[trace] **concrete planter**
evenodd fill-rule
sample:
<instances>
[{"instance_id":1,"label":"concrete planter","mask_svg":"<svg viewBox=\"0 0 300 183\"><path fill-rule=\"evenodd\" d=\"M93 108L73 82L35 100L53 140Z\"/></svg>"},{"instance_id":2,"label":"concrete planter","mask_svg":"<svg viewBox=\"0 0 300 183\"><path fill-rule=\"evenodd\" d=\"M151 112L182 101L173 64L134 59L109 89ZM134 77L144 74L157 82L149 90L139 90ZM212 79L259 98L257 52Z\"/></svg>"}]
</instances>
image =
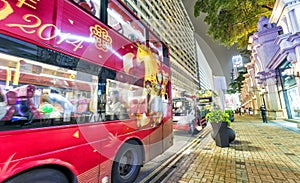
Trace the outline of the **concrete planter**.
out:
<instances>
[{"instance_id":1,"label":"concrete planter","mask_svg":"<svg viewBox=\"0 0 300 183\"><path fill-rule=\"evenodd\" d=\"M222 122L218 123L214 122L211 122L212 128L211 137L215 140L216 144L216 146L223 147L229 147L229 143L232 142L235 138L235 131L228 127L228 123L226 122Z\"/></svg>"}]
</instances>

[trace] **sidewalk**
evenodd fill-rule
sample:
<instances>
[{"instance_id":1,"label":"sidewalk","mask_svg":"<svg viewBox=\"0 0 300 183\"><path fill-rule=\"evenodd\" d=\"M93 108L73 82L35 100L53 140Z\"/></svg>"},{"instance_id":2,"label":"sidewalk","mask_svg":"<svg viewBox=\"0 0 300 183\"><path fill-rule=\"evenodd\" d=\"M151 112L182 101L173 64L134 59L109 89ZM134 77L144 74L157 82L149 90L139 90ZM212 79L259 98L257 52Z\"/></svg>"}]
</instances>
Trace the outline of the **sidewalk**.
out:
<instances>
[{"instance_id":1,"label":"sidewalk","mask_svg":"<svg viewBox=\"0 0 300 183\"><path fill-rule=\"evenodd\" d=\"M300 183L300 130L292 127L289 129L284 126L285 121L279 122L262 123L262 119L247 116L237 117L231 127L236 131L236 138L229 148L221 148L216 146L210 135L202 139L197 148L176 165L176 171L164 182L171 183L177 182L182 183L211 182L218 183L224 182L229 183L235 182L239 183L258 182L269 183L273 182L275 183L279 182Z\"/></svg>"}]
</instances>

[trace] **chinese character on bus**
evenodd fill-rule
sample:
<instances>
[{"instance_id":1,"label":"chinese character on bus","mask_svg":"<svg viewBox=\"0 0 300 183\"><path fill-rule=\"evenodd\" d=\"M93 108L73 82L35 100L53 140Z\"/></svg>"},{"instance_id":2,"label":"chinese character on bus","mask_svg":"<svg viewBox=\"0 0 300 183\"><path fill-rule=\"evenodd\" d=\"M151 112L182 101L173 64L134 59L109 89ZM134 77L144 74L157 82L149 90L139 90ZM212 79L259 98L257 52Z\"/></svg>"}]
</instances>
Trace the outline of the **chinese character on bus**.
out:
<instances>
[{"instance_id":1,"label":"chinese character on bus","mask_svg":"<svg viewBox=\"0 0 300 183\"><path fill-rule=\"evenodd\" d=\"M18 0L17 7L21 8L24 4L25 5L33 9L36 9L37 2L41 0Z\"/></svg>"},{"instance_id":2,"label":"chinese character on bus","mask_svg":"<svg viewBox=\"0 0 300 183\"><path fill-rule=\"evenodd\" d=\"M106 52L108 51L108 48L112 47L112 40L110 36L108 34L107 30L98 25L93 26L95 27L90 27L90 32L91 32L90 36L94 38L96 42L95 43L95 47L96 45L97 49L102 50Z\"/></svg>"}]
</instances>

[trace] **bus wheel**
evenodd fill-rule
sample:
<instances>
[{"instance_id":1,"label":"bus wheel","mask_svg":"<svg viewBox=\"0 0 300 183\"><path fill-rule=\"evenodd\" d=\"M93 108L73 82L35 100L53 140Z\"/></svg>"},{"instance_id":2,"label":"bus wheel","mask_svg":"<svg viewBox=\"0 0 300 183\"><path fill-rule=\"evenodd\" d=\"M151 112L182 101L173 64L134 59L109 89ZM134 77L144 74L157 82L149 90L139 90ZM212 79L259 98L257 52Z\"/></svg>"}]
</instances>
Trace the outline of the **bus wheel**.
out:
<instances>
[{"instance_id":1,"label":"bus wheel","mask_svg":"<svg viewBox=\"0 0 300 183\"><path fill-rule=\"evenodd\" d=\"M44 183L51 183L55 182L64 183L69 183L69 181L67 177L60 171L54 169L46 168L39 168L41 169L37 169L22 173L4 182L5 183L18 183L22 182L39 183L43 182Z\"/></svg>"},{"instance_id":2,"label":"bus wheel","mask_svg":"<svg viewBox=\"0 0 300 183\"><path fill-rule=\"evenodd\" d=\"M126 183L130 183L134 181L138 175L141 167L142 161L142 154L141 145L137 143L138 142L132 140L124 143L117 154L113 164L112 171L112 182L115 183L121 183L119 182Z\"/></svg>"}]
</instances>

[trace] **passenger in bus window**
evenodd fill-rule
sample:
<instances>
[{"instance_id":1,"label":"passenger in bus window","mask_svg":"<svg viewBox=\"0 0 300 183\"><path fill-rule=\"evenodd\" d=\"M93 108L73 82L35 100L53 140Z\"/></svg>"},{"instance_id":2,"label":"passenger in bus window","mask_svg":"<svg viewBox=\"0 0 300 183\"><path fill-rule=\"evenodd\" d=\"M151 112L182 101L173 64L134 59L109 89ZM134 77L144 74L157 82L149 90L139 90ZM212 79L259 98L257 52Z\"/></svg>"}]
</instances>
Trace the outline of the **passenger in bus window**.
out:
<instances>
[{"instance_id":1,"label":"passenger in bus window","mask_svg":"<svg viewBox=\"0 0 300 183\"><path fill-rule=\"evenodd\" d=\"M73 111L73 106L70 101L61 95L57 93L55 93L43 92L43 93L40 99L41 99L39 111L43 113L44 113L44 118L59 118L64 117L64 121L70 120L67 118L70 118L71 114Z\"/></svg>"},{"instance_id":2,"label":"passenger in bus window","mask_svg":"<svg viewBox=\"0 0 300 183\"><path fill-rule=\"evenodd\" d=\"M70 118L73 111L74 113L74 108L72 104L63 94L57 93L49 93L48 97L52 104L56 106L54 107L59 110L56 111L61 111L62 114L64 119L62 119L66 122L70 121Z\"/></svg>"},{"instance_id":3,"label":"passenger in bus window","mask_svg":"<svg viewBox=\"0 0 300 183\"><path fill-rule=\"evenodd\" d=\"M78 101L77 112L78 113L82 113L87 112L89 111L89 107L90 99L87 98L86 93L83 92L80 97Z\"/></svg>"},{"instance_id":4,"label":"passenger in bus window","mask_svg":"<svg viewBox=\"0 0 300 183\"><path fill-rule=\"evenodd\" d=\"M119 100L119 92L117 91L110 91L108 96L107 103L106 112L107 114L112 116L113 119L111 120L117 119L121 112L121 104Z\"/></svg>"},{"instance_id":5,"label":"passenger in bus window","mask_svg":"<svg viewBox=\"0 0 300 183\"><path fill-rule=\"evenodd\" d=\"M0 120L4 117L7 111L7 106L5 100L5 98L2 92L0 90Z\"/></svg>"},{"instance_id":6,"label":"passenger in bus window","mask_svg":"<svg viewBox=\"0 0 300 183\"><path fill-rule=\"evenodd\" d=\"M53 111L54 108L50 101L48 97L48 93L46 92L45 92L41 95L40 100L39 111L45 119L51 118L50 115Z\"/></svg>"},{"instance_id":7,"label":"passenger in bus window","mask_svg":"<svg viewBox=\"0 0 300 183\"><path fill-rule=\"evenodd\" d=\"M106 109L106 113L110 119L110 120L127 119L129 118L128 113L126 110L126 109L122 103L120 102L119 97L119 92L115 90L114 91L110 91L109 94L107 101Z\"/></svg>"}]
</instances>

